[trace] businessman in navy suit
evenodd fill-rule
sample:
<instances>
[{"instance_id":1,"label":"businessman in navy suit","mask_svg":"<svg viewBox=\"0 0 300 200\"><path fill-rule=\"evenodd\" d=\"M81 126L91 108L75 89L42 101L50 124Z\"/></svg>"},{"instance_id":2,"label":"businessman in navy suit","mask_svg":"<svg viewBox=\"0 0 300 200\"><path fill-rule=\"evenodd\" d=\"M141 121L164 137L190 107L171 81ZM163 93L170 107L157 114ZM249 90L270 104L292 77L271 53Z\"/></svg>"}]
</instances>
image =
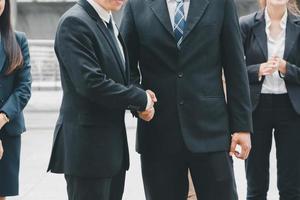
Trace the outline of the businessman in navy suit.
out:
<instances>
[{"instance_id":1,"label":"businessman in navy suit","mask_svg":"<svg viewBox=\"0 0 300 200\"><path fill-rule=\"evenodd\" d=\"M146 92L138 87L130 85L127 51L113 19L111 12L121 8L124 0L80 0L76 5L66 12L60 20L55 41L55 51L59 61L63 91L63 100L54 135L54 144L49 166L50 171L56 173L64 173L66 178L69 200L121 200L124 186L125 172L129 166L129 159L124 117L126 109L142 114L146 117L151 117L154 113L153 104L156 100L154 94L150 91Z\"/></svg>"},{"instance_id":2,"label":"businessman in navy suit","mask_svg":"<svg viewBox=\"0 0 300 200\"><path fill-rule=\"evenodd\" d=\"M155 117L149 122L140 119L138 123L137 138L137 150L141 155L142 170L146 196L147 200L183 200L187 199L188 181L188 169L190 169L198 199L204 200L233 200L237 199L231 158L229 152L242 159L247 158L251 146L249 133L252 129L249 87L238 20L234 0L129 0L126 6L123 21L120 29L128 49L130 61L131 81L142 88L149 88L156 93L158 102L155 106ZM227 86L227 102L223 91L222 70L224 70ZM240 153L235 152L235 148L238 143L243 147Z\"/></svg>"}]
</instances>

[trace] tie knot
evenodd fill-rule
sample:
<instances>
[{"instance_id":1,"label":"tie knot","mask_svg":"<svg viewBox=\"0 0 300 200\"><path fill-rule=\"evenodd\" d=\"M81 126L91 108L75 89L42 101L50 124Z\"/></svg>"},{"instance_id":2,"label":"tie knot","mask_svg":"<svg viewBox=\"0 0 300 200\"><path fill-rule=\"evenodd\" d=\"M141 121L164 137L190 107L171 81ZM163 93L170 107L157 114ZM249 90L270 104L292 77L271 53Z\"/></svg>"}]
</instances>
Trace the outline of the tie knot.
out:
<instances>
[{"instance_id":1,"label":"tie knot","mask_svg":"<svg viewBox=\"0 0 300 200\"><path fill-rule=\"evenodd\" d=\"M107 24L107 28L111 30L113 30L113 21L111 17L110 18L108 23L105 24Z\"/></svg>"},{"instance_id":2,"label":"tie knot","mask_svg":"<svg viewBox=\"0 0 300 200\"><path fill-rule=\"evenodd\" d=\"M183 0L176 0L177 3L183 3L185 1Z\"/></svg>"}]
</instances>

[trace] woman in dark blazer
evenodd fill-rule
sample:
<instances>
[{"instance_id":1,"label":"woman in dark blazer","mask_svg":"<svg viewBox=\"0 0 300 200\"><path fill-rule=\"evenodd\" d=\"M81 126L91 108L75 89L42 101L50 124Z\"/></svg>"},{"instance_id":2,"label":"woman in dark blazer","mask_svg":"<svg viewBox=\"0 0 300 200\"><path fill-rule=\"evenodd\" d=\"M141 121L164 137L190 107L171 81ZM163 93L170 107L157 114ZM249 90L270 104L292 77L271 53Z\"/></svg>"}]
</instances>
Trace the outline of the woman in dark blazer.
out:
<instances>
[{"instance_id":1,"label":"woman in dark blazer","mask_svg":"<svg viewBox=\"0 0 300 200\"><path fill-rule=\"evenodd\" d=\"M252 151L246 163L247 188L247 200L266 200L269 186L269 165L270 153L272 145L273 135L275 139L277 162L279 195L281 200L300 200L300 156L299 152L300 138L300 23L299 12L295 0L261 0L260 3L263 9L253 14L241 18L240 21L246 61L251 90L251 96L253 108L253 118L254 132L252 135Z\"/></svg>"},{"instance_id":2,"label":"woman in dark blazer","mask_svg":"<svg viewBox=\"0 0 300 200\"><path fill-rule=\"evenodd\" d=\"M4 150L2 157L0 152L0 194L0 200L4 200L6 196L13 196L18 195L18 182L19 170L21 134L25 131L24 119L22 111L27 103L31 95L31 85L30 62L27 39L23 33L16 33L12 31L10 16L10 0L0 0L0 31L1 35L0 50L0 138L1 144L0 150L1 152L2 146Z\"/></svg>"}]
</instances>

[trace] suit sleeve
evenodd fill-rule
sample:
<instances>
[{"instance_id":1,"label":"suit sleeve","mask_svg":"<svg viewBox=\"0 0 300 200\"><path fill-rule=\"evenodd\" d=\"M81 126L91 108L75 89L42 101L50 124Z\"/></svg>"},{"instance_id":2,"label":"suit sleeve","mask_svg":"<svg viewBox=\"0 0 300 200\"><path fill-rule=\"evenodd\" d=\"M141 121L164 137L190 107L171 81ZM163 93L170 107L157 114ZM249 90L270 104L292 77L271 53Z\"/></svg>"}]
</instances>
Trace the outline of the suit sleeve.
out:
<instances>
[{"instance_id":1,"label":"suit sleeve","mask_svg":"<svg viewBox=\"0 0 300 200\"><path fill-rule=\"evenodd\" d=\"M260 64L254 64L252 65L247 65L247 71L250 85L251 84L259 83L262 79L259 78L259 72ZM244 49L244 53L246 48L247 50L247 45L250 45L247 42L247 37L248 37L250 33L249 32L249 28L247 26L246 18L245 20L243 16L240 20L240 24L242 40ZM247 59L246 56L245 59Z\"/></svg>"},{"instance_id":2,"label":"suit sleeve","mask_svg":"<svg viewBox=\"0 0 300 200\"><path fill-rule=\"evenodd\" d=\"M136 86L140 88L143 88L141 84L141 77L140 70L138 65L139 57L139 37L136 30L136 26L133 15L132 10L131 3L132 2L128 1L125 7L121 25L120 28L120 33L121 33L123 37L128 50L128 52L130 63L130 82ZM133 116L138 117L138 113L134 111L132 111Z\"/></svg>"},{"instance_id":3,"label":"suit sleeve","mask_svg":"<svg viewBox=\"0 0 300 200\"><path fill-rule=\"evenodd\" d=\"M5 113L6 113L10 120L12 120L22 112L24 108L27 104L31 96L31 84L32 80L31 75L30 69L31 71L30 58L28 44L27 40L25 35L21 35L20 43L20 47L22 52L23 58L23 65L20 69L13 73L17 73L16 79L15 82L15 88L11 95L10 95L8 99L0 110L1 111Z\"/></svg>"},{"instance_id":4,"label":"suit sleeve","mask_svg":"<svg viewBox=\"0 0 300 200\"><path fill-rule=\"evenodd\" d=\"M250 94L249 85L246 67L244 57L241 34L235 5L233 0L225 0L223 25L222 30L221 38L222 46L222 62L225 76L227 92L227 98L228 108L229 114L230 126L232 133L239 132L252 132L252 116L250 98Z\"/></svg>"},{"instance_id":5,"label":"suit sleeve","mask_svg":"<svg viewBox=\"0 0 300 200\"><path fill-rule=\"evenodd\" d=\"M142 88L141 83L140 85L141 80L141 76L140 71L138 66L139 56L139 37L136 30L135 23L132 11L131 3L129 0L124 10L124 14L122 20L121 26L120 27L120 31L123 37L128 50L129 57L130 63L130 82L138 87Z\"/></svg>"},{"instance_id":6,"label":"suit sleeve","mask_svg":"<svg viewBox=\"0 0 300 200\"><path fill-rule=\"evenodd\" d=\"M287 63L287 71L284 78L286 81L300 85L300 67L295 65L288 62Z\"/></svg>"},{"instance_id":7,"label":"suit sleeve","mask_svg":"<svg viewBox=\"0 0 300 200\"><path fill-rule=\"evenodd\" d=\"M102 70L101 65L96 54L97 50L95 48L94 43L96 42L96 38L86 23L85 23L80 19L73 17L69 17L64 20L61 25L56 36L55 49L60 62L65 68L70 79L78 93L92 101L108 108L115 109L130 109L142 111L145 110L147 102L147 96L145 91L132 85L128 87L118 83L108 77Z\"/></svg>"}]
</instances>

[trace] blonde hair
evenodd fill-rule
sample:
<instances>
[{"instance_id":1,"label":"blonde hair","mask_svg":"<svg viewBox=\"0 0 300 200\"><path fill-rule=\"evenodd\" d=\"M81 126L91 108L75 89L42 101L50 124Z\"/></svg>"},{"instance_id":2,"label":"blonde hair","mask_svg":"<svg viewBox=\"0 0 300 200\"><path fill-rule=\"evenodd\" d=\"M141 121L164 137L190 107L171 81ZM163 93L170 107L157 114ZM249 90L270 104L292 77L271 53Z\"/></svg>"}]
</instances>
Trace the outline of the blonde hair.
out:
<instances>
[{"instance_id":1,"label":"blonde hair","mask_svg":"<svg viewBox=\"0 0 300 200\"><path fill-rule=\"evenodd\" d=\"M300 15L300 12L297 1L295 0L289 0L288 4L287 5L288 11L295 15ZM258 0L259 2L259 4L261 8L265 8L267 4L267 0Z\"/></svg>"}]
</instances>

